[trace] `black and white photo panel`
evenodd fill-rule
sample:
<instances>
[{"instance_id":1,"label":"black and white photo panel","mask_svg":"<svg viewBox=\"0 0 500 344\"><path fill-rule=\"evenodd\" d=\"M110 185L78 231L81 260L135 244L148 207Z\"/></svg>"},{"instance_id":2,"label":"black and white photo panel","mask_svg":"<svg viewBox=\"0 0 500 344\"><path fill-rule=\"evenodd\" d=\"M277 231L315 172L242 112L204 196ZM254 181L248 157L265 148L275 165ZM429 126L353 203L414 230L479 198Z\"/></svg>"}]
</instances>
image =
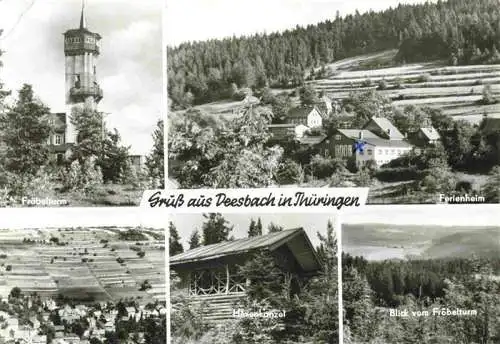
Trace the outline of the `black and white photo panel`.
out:
<instances>
[{"instance_id":1,"label":"black and white photo panel","mask_svg":"<svg viewBox=\"0 0 500 344\"><path fill-rule=\"evenodd\" d=\"M497 205L444 205L414 206L369 206L362 212L348 214L342 217L342 257L343 343L429 344L434 343L481 343L492 344L500 342L500 222Z\"/></svg>"},{"instance_id":2,"label":"black and white photo panel","mask_svg":"<svg viewBox=\"0 0 500 344\"><path fill-rule=\"evenodd\" d=\"M0 207L38 207L131 206L139 204L143 191L147 189L164 188L163 107L163 75L162 20L163 0L88 0L10 1L0 1L0 144Z\"/></svg>"},{"instance_id":3,"label":"black and white photo panel","mask_svg":"<svg viewBox=\"0 0 500 344\"><path fill-rule=\"evenodd\" d=\"M290 186L311 187L370 187L367 204L457 204L498 203L500 184L500 32L497 27L500 10L497 0L459 1L389 0L385 1L259 0L246 4L229 0L210 2L202 0L172 0L167 3L166 17L168 132L168 187L184 189L197 188L236 188Z\"/></svg>"},{"instance_id":4,"label":"black and white photo panel","mask_svg":"<svg viewBox=\"0 0 500 344\"><path fill-rule=\"evenodd\" d=\"M338 273L339 269L337 238L337 223L335 217L327 214L247 213L220 213L176 214L169 217L170 321L171 344L201 343L205 344L294 343L339 343Z\"/></svg>"},{"instance_id":5,"label":"black and white photo panel","mask_svg":"<svg viewBox=\"0 0 500 344\"><path fill-rule=\"evenodd\" d=\"M87 343L144 343L167 344L166 331L167 327L165 226L162 219L128 209L118 208L114 211L102 211L52 208L48 209L14 209L22 212L10 212L11 220L0 219L0 342L5 343L70 344ZM29 216L37 215L36 220Z\"/></svg>"}]
</instances>

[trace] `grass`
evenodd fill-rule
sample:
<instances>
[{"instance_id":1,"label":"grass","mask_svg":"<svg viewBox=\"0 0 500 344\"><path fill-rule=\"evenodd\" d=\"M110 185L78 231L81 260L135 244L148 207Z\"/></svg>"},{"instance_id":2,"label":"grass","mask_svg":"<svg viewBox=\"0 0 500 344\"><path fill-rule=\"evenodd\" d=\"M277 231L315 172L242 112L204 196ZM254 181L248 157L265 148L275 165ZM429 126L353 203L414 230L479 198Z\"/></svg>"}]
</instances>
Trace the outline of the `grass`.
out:
<instances>
[{"instance_id":1,"label":"grass","mask_svg":"<svg viewBox=\"0 0 500 344\"><path fill-rule=\"evenodd\" d=\"M98 187L97 191L93 195L85 196L78 193L67 192L58 194L57 197L60 199L64 199L68 201L70 206L134 206L139 205L144 190L137 190L130 185L106 184Z\"/></svg>"}]
</instances>

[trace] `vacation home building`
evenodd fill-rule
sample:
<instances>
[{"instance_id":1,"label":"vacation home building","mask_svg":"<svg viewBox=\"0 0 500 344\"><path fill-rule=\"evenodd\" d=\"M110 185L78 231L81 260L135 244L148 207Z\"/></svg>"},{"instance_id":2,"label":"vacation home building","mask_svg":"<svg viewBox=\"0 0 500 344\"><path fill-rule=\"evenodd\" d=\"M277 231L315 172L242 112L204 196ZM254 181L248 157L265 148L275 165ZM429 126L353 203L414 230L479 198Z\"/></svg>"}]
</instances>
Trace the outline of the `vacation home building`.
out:
<instances>
[{"instance_id":1,"label":"vacation home building","mask_svg":"<svg viewBox=\"0 0 500 344\"><path fill-rule=\"evenodd\" d=\"M232 318L234 306L243 299L248 286L259 281L248 280L239 273L239 267L245 264L258 252L267 251L274 257L277 264L281 269L286 280L290 286L290 292L294 294L300 292L300 287L307 278L317 274L321 267L315 250L303 228L297 228L270 234L209 245L199 247L174 256L170 257L170 267L177 275L180 280L178 289L172 292L172 297L181 296L186 296L191 304L207 304L206 319L214 321Z\"/></svg>"},{"instance_id":2,"label":"vacation home building","mask_svg":"<svg viewBox=\"0 0 500 344\"><path fill-rule=\"evenodd\" d=\"M325 156L340 158L353 158L358 167L365 166L369 164L379 167L411 151L413 145L409 144L402 133L387 119L378 117L372 117L368 123L361 129L336 129L331 137L323 139L320 146L321 150Z\"/></svg>"}]
</instances>

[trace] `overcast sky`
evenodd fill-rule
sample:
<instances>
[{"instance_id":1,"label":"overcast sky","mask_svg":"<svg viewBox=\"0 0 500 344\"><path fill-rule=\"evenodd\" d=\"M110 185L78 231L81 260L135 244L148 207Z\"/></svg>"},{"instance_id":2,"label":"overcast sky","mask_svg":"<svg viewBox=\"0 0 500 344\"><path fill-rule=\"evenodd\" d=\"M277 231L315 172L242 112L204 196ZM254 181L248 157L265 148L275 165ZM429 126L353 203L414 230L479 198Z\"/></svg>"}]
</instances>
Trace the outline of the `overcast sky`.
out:
<instances>
[{"instance_id":1,"label":"overcast sky","mask_svg":"<svg viewBox=\"0 0 500 344\"><path fill-rule=\"evenodd\" d=\"M320 242L317 235L317 231L325 235L327 224L330 219L333 224L335 216L323 213L315 214L285 213L270 214L248 213L246 214L223 214L224 217L234 228L230 234L237 239L246 238L248 235L248 230L251 218L257 220L260 216L263 227L263 234L267 234L267 227L272 222L287 229L302 227L306 232L313 245L318 246ZM200 234L200 239L202 239L202 233L201 226L206 220L201 213L199 214L171 214L168 219L175 224L185 250L189 248L188 242L193 230L198 229Z\"/></svg>"},{"instance_id":2,"label":"overcast sky","mask_svg":"<svg viewBox=\"0 0 500 344\"><path fill-rule=\"evenodd\" d=\"M234 35L238 36L252 34L259 32L269 32L280 31L300 25L316 24L327 19L334 19L337 11L342 15L354 13L356 9L361 13L371 10L377 11L396 6L400 3L405 4L424 3L424 0L255 0L251 1L233 0L167 0L166 22L166 41L168 45L177 45L186 41L206 40L212 38L221 38Z\"/></svg>"},{"instance_id":3,"label":"overcast sky","mask_svg":"<svg viewBox=\"0 0 500 344\"><path fill-rule=\"evenodd\" d=\"M431 225L454 226L500 226L500 206L497 204L477 204L447 205L449 204L435 205L431 204L429 205L373 205L355 209L347 213L341 215L341 222L350 224L369 223L391 224L402 225Z\"/></svg>"},{"instance_id":4,"label":"overcast sky","mask_svg":"<svg viewBox=\"0 0 500 344\"><path fill-rule=\"evenodd\" d=\"M102 35L100 57L97 63L97 75L104 92L104 97L100 104L100 110L111 114L107 116L108 129L117 128L122 135L124 143L132 146L131 153L148 154L152 147L152 140L151 136L157 121L161 117L162 101L162 38L161 15L164 0L86 0L87 25L89 29ZM55 112L65 112L63 33L69 29L78 28L81 8L81 0L0 0L0 27L5 32L0 38L0 48L6 52L1 58L4 65L0 70L0 79L8 89L17 90L24 83L32 84L37 95Z\"/></svg>"}]
</instances>

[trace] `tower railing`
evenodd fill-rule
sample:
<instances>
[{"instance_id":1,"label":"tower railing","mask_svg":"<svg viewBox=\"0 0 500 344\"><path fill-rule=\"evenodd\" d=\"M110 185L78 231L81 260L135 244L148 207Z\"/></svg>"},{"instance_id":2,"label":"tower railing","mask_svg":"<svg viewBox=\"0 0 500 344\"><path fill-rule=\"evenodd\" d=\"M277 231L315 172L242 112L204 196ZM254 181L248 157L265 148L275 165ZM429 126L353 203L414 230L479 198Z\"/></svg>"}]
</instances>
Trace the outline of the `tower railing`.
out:
<instances>
[{"instance_id":1,"label":"tower railing","mask_svg":"<svg viewBox=\"0 0 500 344\"><path fill-rule=\"evenodd\" d=\"M85 98L91 96L95 97L97 101L100 101L103 97L103 92L101 88L99 86L95 85L96 86L85 86L77 88L78 87L72 87L70 90L70 96L77 99L81 98Z\"/></svg>"}]
</instances>

